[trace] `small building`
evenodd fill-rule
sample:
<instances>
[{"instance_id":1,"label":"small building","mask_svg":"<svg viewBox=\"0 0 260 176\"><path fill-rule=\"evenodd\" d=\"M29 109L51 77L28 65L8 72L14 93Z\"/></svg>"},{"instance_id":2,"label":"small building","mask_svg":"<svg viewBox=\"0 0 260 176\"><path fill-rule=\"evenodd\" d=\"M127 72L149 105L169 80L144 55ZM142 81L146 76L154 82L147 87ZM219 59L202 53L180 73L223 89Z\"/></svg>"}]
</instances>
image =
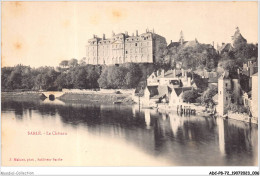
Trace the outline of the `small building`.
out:
<instances>
[{"instance_id":1,"label":"small building","mask_svg":"<svg viewBox=\"0 0 260 176\"><path fill-rule=\"evenodd\" d=\"M188 87L184 88L173 88L170 95L169 102L169 106L175 106L183 103L183 99L182 97L184 92L189 90L193 90L192 89L191 87Z\"/></svg>"},{"instance_id":2,"label":"small building","mask_svg":"<svg viewBox=\"0 0 260 176\"><path fill-rule=\"evenodd\" d=\"M228 73L226 72L225 72L219 77L218 82L218 104L217 111L219 115L224 116L227 112L227 107L231 100L231 81Z\"/></svg>"},{"instance_id":3,"label":"small building","mask_svg":"<svg viewBox=\"0 0 260 176\"><path fill-rule=\"evenodd\" d=\"M258 73L256 73L252 75L252 101L251 106L252 116L256 118L258 118Z\"/></svg>"},{"instance_id":4,"label":"small building","mask_svg":"<svg viewBox=\"0 0 260 176\"><path fill-rule=\"evenodd\" d=\"M217 111L220 116L225 116L223 115L227 114L228 109L228 105L231 103L242 104L242 97L241 95L242 93L239 79L236 77L231 78L228 72L224 72L218 79L218 104Z\"/></svg>"},{"instance_id":5,"label":"small building","mask_svg":"<svg viewBox=\"0 0 260 176\"><path fill-rule=\"evenodd\" d=\"M171 90L168 86L147 86L144 91L144 102L142 102L143 105L148 106L156 106L157 103L168 103L169 101L169 97Z\"/></svg>"},{"instance_id":6,"label":"small building","mask_svg":"<svg viewBox=\"0 0 260 176\"><path fill-rule=\"evenodd\" d=\"M190 71L182 69L175 69L173 70L169 70L166 72L163 70L159 70L161 71L154 72L149 76L147 80L147 84L148 86L161 85L166 85L172 88L185 87L190 87L197 88L197 86L192 78L192 73L190 73Z\"/></svg>"},{"instance_id":7,"label":"small building","mask_svg":"<svg viewBox=\"0 0 260 176\"><path fill-rule=\"evenodd\" d=\"M254 74L258 72L258 66L257 62L248 61L248 62L243 64L242 73L242 74L246 75L250 77Z\"/></svg>"}]
</instances>

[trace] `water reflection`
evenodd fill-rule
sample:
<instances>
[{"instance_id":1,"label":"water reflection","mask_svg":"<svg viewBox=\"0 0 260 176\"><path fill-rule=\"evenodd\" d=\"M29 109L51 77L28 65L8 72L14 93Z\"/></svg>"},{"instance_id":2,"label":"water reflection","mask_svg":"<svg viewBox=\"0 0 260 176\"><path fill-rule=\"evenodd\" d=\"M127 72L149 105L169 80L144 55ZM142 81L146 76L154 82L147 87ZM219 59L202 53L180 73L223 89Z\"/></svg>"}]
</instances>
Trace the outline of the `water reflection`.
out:
<instances>
[{"instance_id":1,"label":"water reflection","mask_svg":"<svg viewBox=\"0 0 260 176\"><path fill-rule=\"evenodd\" d=\"M209 117L189 116L179 116L174 113L167 114L158 112L153 109L141 109L137 106L109 105L100 105L96 104L88 105L84 104L66 103L56 100L51 102L47 101L22 102L14 101L6 101L2 102L3 123L7 123L14 112L15 118L21 120L42 117L39 121L47 127L48 122L61 127L63 131L67 131L71 127L75 129L82 129L84 134L86 133L95 136L95 139L102 139L107 140L116 139L137 148L147 155L156 158L160 161L165 161L170 165L257 165L257 125L250 125L242 122L231 120L224 120L221 118L214 119ZM75 148L82 148L86 144L82 141L82 136L76 135ZM75 157L82 162L81 153L78 152ZM67 139L69 142L70 138L68 135ZM48 119L50 116L53 120ZM28 121L23 122L28 124Z\"/></svg>"}]
</instances>

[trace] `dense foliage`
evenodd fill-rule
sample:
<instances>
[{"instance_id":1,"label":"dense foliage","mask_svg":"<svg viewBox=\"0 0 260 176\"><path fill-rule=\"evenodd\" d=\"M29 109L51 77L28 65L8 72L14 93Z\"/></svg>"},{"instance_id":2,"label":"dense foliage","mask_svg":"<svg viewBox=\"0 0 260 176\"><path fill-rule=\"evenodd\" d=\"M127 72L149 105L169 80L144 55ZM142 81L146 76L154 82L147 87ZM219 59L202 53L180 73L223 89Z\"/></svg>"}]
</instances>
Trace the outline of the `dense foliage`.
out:
<instances>
[{"instance_id":1,"label":"dense foliage","mask_svg":"<svg viewBox=\"0 0 260 176\"><path fill-rule=\"evenodd\" d=\"M22 90L60 90L63 88L89 89L104 88L134 88L138 85L141 80L146 80L147 76L150 75L154 68L153 64L136 64L130 63L126 64L110 66L88 65L84 64L80 66L75 59L68 61L63 61L60 63L60 67L55 68L53 67L46 67L32 68L28 66L18 65L14 67L6 67L2 68L2 74L1 78L2 84L2 91L10 91L19 89Z\"/></svg>"},{"instance_id":2,"label":"dense foliage","mask_svg":"<svg viewBox=\"0 0 260 176\"><path fill-rule=\"evenodd\" d=\"M154 69L152 64L141 64L128 63L118 66L115 65L111 66L105 66L103 71L99 79L98 80L99 86L102 88L136 88L140 81L142 80L146 80L147 77L151 74Z\"/></svg>"},{"instance_id":3,"label":"dense foliage","mask_svg":"<svg viewBox=\"0 0 260 176\"><path fill-rule=\"evenodd\" d=\"M60 71L56 71L61 69L58 69L51 67L31 68L28 66L18 65L14 67L8 67L2 68L2 74L1 78L2 84L2 91L14 90L18 89L29 90L59 90L63 88L74 88L85 89L90 88L88 89L98 88L97 78L99 78L101 70L100 66L95 66L91 65L81 66L77 65L77 66L70 67L66 70Z\"/></svg>"},{"instance_id":4,"label":"dense foliage","mask_svg":"<svg viewBox=\"0 0 260 176\"><path fill-rule=\"evenodd\" d=\"M192 90L188 90L183 93L182 97L184 101L184 102L195 103L197 98L199 97L199 94L197 90L193 89Z\"/></svg>"},{"instance_id":5,"label":"dense foliage","mask_svg":"<svg viewBox=\"0 0 260 176\"><path fill-rule=\"evenodd\" d=\"M248 44L246 40L242 36L238 29L233 38L233 45L229 44L229 49L217 50L210 44L200 44L197 40L191 41L169 47L158 47L158 51L156 55L156 59L154 63L144 63L140 64L128 63L120 65L107 66L93 65L87 65L83 57L78 63L78 59L65 60L61 61L58 67L48 67L32 68L28 66L18 65L14 67L6 67L2 68L1 85L3 91L20 89L33 90L58 90L64 88L92 89L99 88L136 88L141 83L145 82L148 76L153 72L159 69L165 69L165 71L178 67L181 67L185 69L198 70L203 70L204 68L209 71L216 70L219 76L224 71L229 71L230 75L236 74L238 68L248 61L257 61L258 55L258 44ZM197 86L201 91L205 91L207 88L207 83L200 75L194 74L194 80ZM205 92L211 94L212 89ZM189 92L189 94L195 95L194 92ZM203 101L209 98L202 97ZM222 48L227 45L222 45ZM213 98L210 95L209 99Z\"/></svg>"}]
</instances>

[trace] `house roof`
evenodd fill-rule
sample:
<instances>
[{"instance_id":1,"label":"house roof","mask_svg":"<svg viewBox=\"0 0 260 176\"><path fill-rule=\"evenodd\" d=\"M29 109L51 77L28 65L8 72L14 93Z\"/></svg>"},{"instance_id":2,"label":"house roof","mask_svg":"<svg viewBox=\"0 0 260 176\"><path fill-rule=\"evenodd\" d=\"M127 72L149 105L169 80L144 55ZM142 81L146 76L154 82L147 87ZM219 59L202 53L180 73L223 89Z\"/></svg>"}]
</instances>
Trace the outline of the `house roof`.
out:
<instances>
[{"instance_id":1,"label":"house roof","mask_svg":"<svg viewBox=\"0 0 260 176\"><path fill-rule=\"evenodd\" d=\"M147 88L150 93L150 97L154 97L154 96L159 94L158 90L158 86L147 86Z\"/></svg>"},{"instance_id":2,"label":"house roof","mask_svg":"<svg viewBox=\"0 0 260 176\"><path fill-rule=\"evenodd\" d=\"M213 100L216 104L218 101L218 94L216 94L216 95L212 97Z\"/></svg>"},{"instance_id":3,"label":"house roof","mask_svg":"<svg viewBox=\"0 0 260 176\"><path fill-rule=\"evenodd\" d=\"M150 98L157 99L158 99L165 96L166 95L170 94L168 93L172 91L171 88L165 85L166 86L162 85L164 86L147 86L148 90L150 93Z\"/></svg>"},{"instance_id":4,"label":"house roof","mask_svg":"<svg viewBox=\"0 0 260 176\"><path fill-rule=\"evenodd\" d=\"M174 88L174 90L178 97L182 92L182 88Z\"/></svg>"},{"instance_id":5,"label":"house roof","mask_svg":"<svg viewBox=\"0 0 260 176\"><path fill-rule=\"evenodd\" d=\"M178 97L182 92L188 91L186 90L190 90L193 88L189 87L183 87L181 88L174 88L174 90Z\"/></svg>"},{"instance_id":6,"label":"house roof","mask_svg":"<svg viewBox=\"0 0 260 176\"><path fill-rule=\"evenodd\" d=\"M208 83L218 83L218 77L212 77L208 79Z\"/></svg>"},{"instance_id":7,"label":"house roof","mask_svg":"<svg viewBox=\"0 0 260 176\"><path fill-rule=\"evenodd\" d=\"M172 80L171 79L170 84L175 85L180 85L180 81L178 80Z\"/></svg>"},{"instance_id":8,"label":"house roof","mask_svg":"<svg viewBox=\"0 0 260 176\"><path fill-rule=\"evenodd\" d=\"M175 69L175 76L174 74L174 70L168 70L166 73L165 71L164 77L167 78L173 78L182 76L182 70L180 69ZM185 73L186 71L187 76L190 77L191 77L191 72L190 74L189 70L184 70Z\"/></svg>"},{"instance_id":9,"label":"house roof","mask_svg":"<svg viewBox=\"0 0 260 176\"><path fill-rule=\"evenodd\" d=\"M229 74L228 72L224 72L218 79L230 79Z\"/></svg>"}]
</instances>

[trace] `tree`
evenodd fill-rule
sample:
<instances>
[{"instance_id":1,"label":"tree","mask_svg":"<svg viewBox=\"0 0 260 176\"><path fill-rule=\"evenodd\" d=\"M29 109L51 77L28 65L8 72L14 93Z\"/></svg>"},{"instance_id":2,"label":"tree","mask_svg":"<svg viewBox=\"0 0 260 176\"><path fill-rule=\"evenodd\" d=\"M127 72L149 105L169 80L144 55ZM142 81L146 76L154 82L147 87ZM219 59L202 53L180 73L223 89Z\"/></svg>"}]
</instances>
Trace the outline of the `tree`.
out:
<instances>
[{"instance_id":1,"label":"tree","mask_svg":"<svg viewBox=\"0 0 260 176\"><path fill-rule=\"evenodd\" d=\"M8 80L9 83L12 90L15 89L20 89L21 87L20 88L22 81L22 76L20 72L21 71L16 70L12 72Z\"/></svg>"},{"instance_id":2,"label":"tree","mask_svg":"<svg viewBox=\"0 0 260 176\"><path fill-rule=\"evenodd\" d=\"M63 88L67 88L68 87L67 82L67 74L65 73L61 73L57 78L55 81L55 84L58 88L60 90Z\"/></svg>"},{"instance_id":3,"label":"tree","mask_svg":"<svg viewBox=\"0 0 260 176\"><path fill-rule=\"evenodd\" d=\"M99 87L104 88L109 88L109 84L107 79L108 73L108 68L106 67L104 67L102 73L99 78L98 81Z\"/></svg>"},{"instance_id":4,"label":"tree","mask_svg":"<svg viewBox=\"0 0 260 176\"><path fill-rule=\"evenodd\" d=\"M76 67L78 64L78 60L74 58L70 60L69 61L68 63L70 67Z\"/></svg>"},{"instance_id":5,"label":"tree","mask_svg":"<svg viewBox=\"0 0 260 176\"><path fill-rule=\"evenodd\" d=\"M98 68L94 67L96 66L89 65L87 68L87 82L88 88L97 88L99 87L98 84L97 80L99 79L100 75L98 72L99 71Z\"/></svg>"},{"instance_id":6,"label":"tree","mask_svg":"<svg viewBox=\"0 0 260 176\"><path fill-rule=\"evenodd\" d=\"M129 63L125 65L125 66L128 71L126 75L125 74L126 87L129 88L135 88L138 84L139 83L142 76L142 71L141 71L139 66L137 65L139 64Z\"/></svg>"},{"instance_id":7,"label":"tree","mask_svg":"<svg viewBox=\"0 0 260 176\"><path fill-rule=\"evenodd\" d=\"M80 61L80 65L82 66L86 65L86 57L83 57Z\"/></svg>"},{"instance_id":8,"label":"tree","mask_svg":"<svg viewBox=\"0 0 260 176\"><path fill-rule=\"evenodd\" d=\"M60 62L59 66L64 67L62 68L67 67L68 67L69 60L68 62L68 60L64 60Z\"/></svg>"},{"instance_id":9,"label":"tree","mask_svg":"<svg viewBox=\"0 0 260 176\"><path fill-rule=\"evenodd\" d=\"M76 73L75 85L74 83L75 88L77 88L82 89L87 88L87 73L85 69L84 68L80 68L77 74Z\"/></svg>"},{"instance_id":10,"label":"tree","mask_svg":"<svg viewBox=\"0 0 260 176\"><path fill-rule=\"evenodd\" d=\"M198 90L193 89L192 90L188 90L184 92L183 91L183 96L182 97L185 102L194 103L196 102L196 100L199 96L199 95L197 91Z\"/></svg>"},{"instance_id":11,"label":"tree","mask_svg":"<svg viewBox=\"0 0 260 176\"><path fill-rule=\"evenodd\" d=\"M208 87L207 90L206 90L203 92L201 98L200 96L201 103L207 105L207 106L211 106L215 104L213 100L213 97L218 93L218 89L217 86L211 85L213 86Z\"/></svg>"}]
</instances>

